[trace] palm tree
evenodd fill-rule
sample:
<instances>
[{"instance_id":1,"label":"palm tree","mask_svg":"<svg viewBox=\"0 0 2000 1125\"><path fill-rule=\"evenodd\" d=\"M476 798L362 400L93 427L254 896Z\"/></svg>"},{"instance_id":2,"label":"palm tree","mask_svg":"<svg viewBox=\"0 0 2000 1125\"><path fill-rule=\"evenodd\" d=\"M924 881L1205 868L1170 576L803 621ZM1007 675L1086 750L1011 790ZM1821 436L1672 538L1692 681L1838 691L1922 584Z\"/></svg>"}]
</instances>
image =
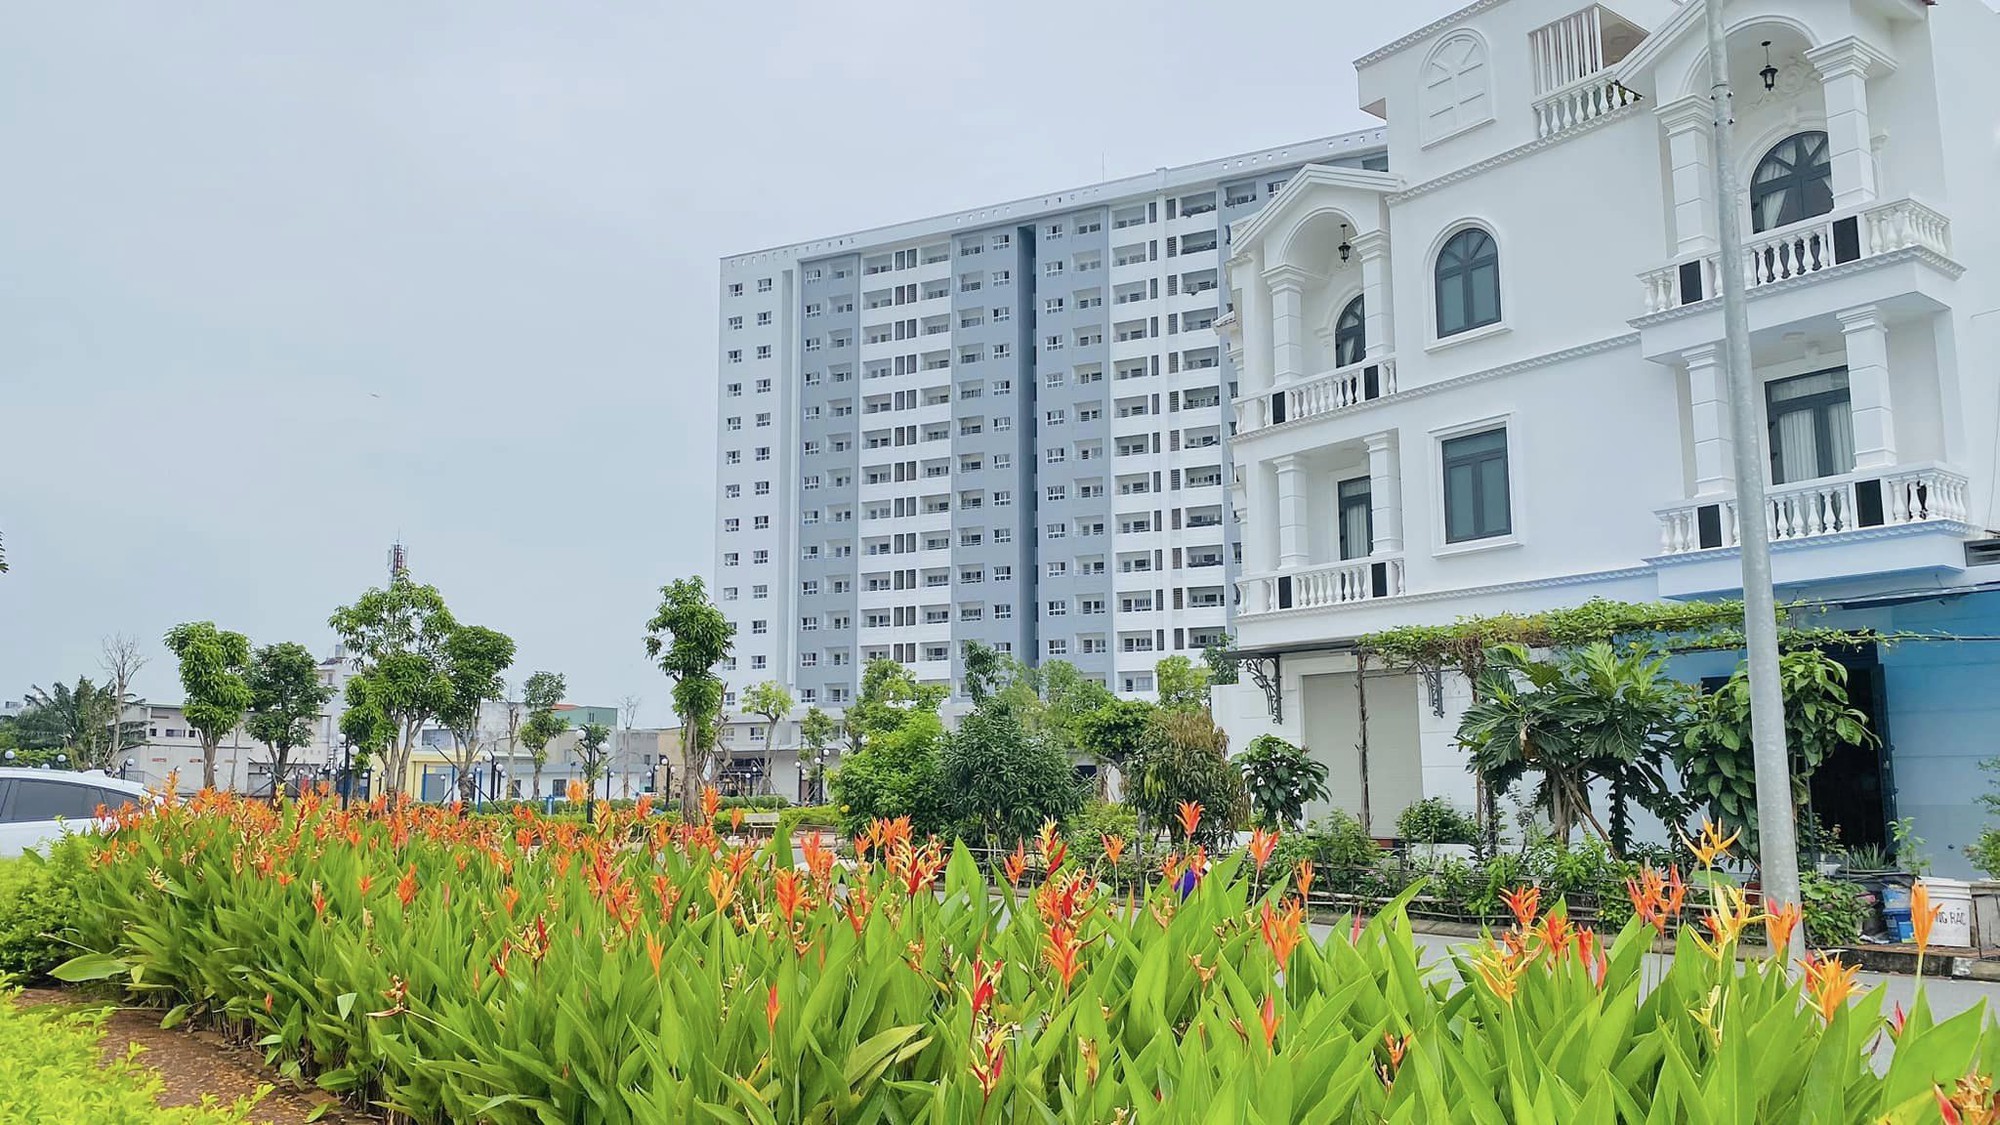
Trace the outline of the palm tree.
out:
<instances>
[{"instance_id":1,"label":"palm tree","mask_svg":"<svg viewBox=\"0 0 2000 1125\"><path fill-rule=\"evenodd\" d=\"M106 769L120 752L142 743L144 723L122 719L123 702L110 688L98 686L85 677L78 680L74 688L59 682L49 691L33 686L26 695L25 706L15 723L18 737L23 749L60 752L67 755L76 769Z\"/></svg>"}]
</instances>

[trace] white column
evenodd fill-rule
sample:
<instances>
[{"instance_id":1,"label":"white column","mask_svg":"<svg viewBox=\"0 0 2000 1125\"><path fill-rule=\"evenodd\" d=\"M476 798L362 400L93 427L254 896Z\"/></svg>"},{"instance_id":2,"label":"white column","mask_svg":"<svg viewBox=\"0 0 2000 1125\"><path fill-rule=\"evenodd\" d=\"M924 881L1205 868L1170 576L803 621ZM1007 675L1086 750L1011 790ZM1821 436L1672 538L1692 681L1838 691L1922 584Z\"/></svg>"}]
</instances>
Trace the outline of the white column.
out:
<instances>
[{"instance_id":1,"label":"white column","mask_svg":"<svg viewBox=\"0 0 2000 1125\"><path fill-rule=\"evenodd\" d=\"M1400 493L1400 469L1396 436L1393 430L1366 436L1365 441L1368 455L1373 542L1371 554L1376 556L1395 555L1403 551L1402 507Z\"/></svg>"},{"instance_id":2,"label":"white column","mask_svg":"<svg viewBox=\"0 0 2000 1125\"><path fill-rule=\"evenodd\" d=\"M1376 359L1393 353L1393 316L1388 237L1384 232L1375 231L1356 235L1353 240L1354 249L1360 256L1364 305L1366 357Z\"/></svg>"},{"instance_id":3,"label":"white column","mask_svg":"<svg viewBox=\"0 0 2000 1125\"><path fill-rule=\"evenodd\" d=\"M1699 497L1726 496L1734 493L1733 472L1733 449L1728 408L1727 374L1721 346L1710 344L1688 350L1681 355L1688 374L1691 403L1691 437L1694 457L1695 495Z\"/></svg>"},{"instance_id":4,"label":"white column","mask_svg":"<svg viewBox=\"0 0 2000 1125\"><path fill-rule=\"evenodd\" d=\"M1271 307L1273 381L1275 386L1283 386L1307 374L1305 351L1307 332L1304 323L1302 297L1305 278L1303 272L1287 265L1265 272L1265 279L1269 284Z\"/></svg>"},{"instance_id":5,"label":"white column","mask_svg":"<svg viewBox=\"0 0 2000 1125\"><path fill-rule=\"evenodd\" d=\"M1670 174L1677 256L1713 252L1717 244L1712 188L1710 120L1712 111L1708 97L1687 96L1658 107L1654 112L1667 133Z\"/></svg>"},{"instance_id":6,"label":"white column","mask_svg":"<svg viewBox=\"0 0 2000 1125\"><path fill-rule=\"evenodd\" d=\"M1856 469L1887 468L1897 464L1891 392L1887 362L1886 327L1874 305L1838 312L1845 340Z\"/></svg>"},{"instance_id":7,"label":"white column","mask_svg":"<svg viewBox=\"0 0 2000 1125\"><path fill-rule=\"evenodd\" d=\"M1291 569L1305 566L1308 562L1306 465L1297 455L1285 455L1273 460L1277 478L1278 569Z\"/></svg>"},{"instance_id":8,"label":"white column","mask_svg":"<svg viewBox=\"0 0 2000 1125\"><path fill-rule=\"evenodd\" d=\"M1238 314L1244 360L1242 388L1244 394L1267 392L1272 384L1272 349L1269 293L1260 267L1261 255L1253 251L1231 261L1231 278L1243 294L1243 305Z\"/></svg>"},{"instance_id":9,"label":"white column","mask_svg":"<svg viewBox=\"0 0 2000 1125\"><path fill-rule=\"evenodd\" d=\"M1867 85L1869 77L1888 73L1894 66L1888 58L1861 40L1849 37L1806 52L1806 57L1821 76L1826 117L1834 204L1837 209L1865 205L1877 198L1878 187L1868 110Z\"/></svg>"}]
</instances>

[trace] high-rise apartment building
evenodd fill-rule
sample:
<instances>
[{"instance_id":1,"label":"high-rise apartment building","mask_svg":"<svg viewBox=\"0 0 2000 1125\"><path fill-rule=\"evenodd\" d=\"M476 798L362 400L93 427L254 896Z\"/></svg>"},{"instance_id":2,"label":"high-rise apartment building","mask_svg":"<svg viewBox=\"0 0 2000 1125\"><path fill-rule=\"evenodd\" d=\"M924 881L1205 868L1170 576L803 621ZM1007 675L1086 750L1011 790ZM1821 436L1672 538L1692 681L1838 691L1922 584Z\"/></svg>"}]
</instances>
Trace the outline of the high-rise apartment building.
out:
<instances>
[{"instance_id":1,"label":"high-rise apartment building","mask_svg":"<svg viewBox=\"0 0 2000 1125\"><path fill-rule=\"evenodd\" d=\"M853 699L861 667L876 656L900 660L925 681L954 684L962 642L977 639L1029 661L1064 658L1119 692L1146 694L1160 656L1197 650L1229 629L1237 545L1226 494L1234 375L1212 325L1228 311L1220 284L1230 223L1255 213L1305 164L1382 169L1387 140L1376 128L877 229L730 257L720 266L720 454L715 599L738 627L728 709L734 714L744 687L767 679L790 685L801 703L837 707Z\"/></svg>"}]
</instances>

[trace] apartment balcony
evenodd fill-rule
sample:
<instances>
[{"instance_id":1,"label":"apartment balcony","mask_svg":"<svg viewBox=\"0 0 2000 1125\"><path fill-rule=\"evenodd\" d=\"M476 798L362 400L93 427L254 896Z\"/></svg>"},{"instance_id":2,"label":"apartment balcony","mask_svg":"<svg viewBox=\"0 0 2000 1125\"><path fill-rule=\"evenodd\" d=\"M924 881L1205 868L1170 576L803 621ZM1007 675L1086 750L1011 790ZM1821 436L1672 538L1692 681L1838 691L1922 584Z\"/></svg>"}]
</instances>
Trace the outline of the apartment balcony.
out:
<instances>
[{"instance_id":1,"label":"apartment balcony","mask_svg":"<svg viewBox=\"0 0 2000 1125\"><path fill-rule=\"evenodd\" d=\"M1335 608L1404 595L1404 558L1399 554L1296 567L1259 575L1246 576L1238 583L1245 601L1238 615L1248 617L1278 612Z\"/></svg>"},{"instance_id":2,"label":"apartment balcony","mask_svg":"<svg viewBox=\"0 0 2000 1125\"><path fill-rule=\"evenodd\" d=\"M1242 396L1233 401L1239 436L1263 429L1341 412L1368 401L1397 393L1395 357L1385 354L1311 376L1265 394Z\"/></svg>"},{"instance_id":3,"label":"apartment balcony","mask_svg":"<svg viewBox=\"0 0 2000 1125\"><path fill-rule=\"evenodd\" d=\"M1856 575L1963 569L1963 540L1973 532L1968 520L1968 480L1963 474L1935 462L1853 472L1767 488L1762 506L1772 545L1774 582L1781 586L1836 580ZM1661 595L1672 598L1740 589L1739 557L1741 514L1735 497L1696 498L1659 510L1661 533L1660 554L1651 560L1660 573Z\"/></svg>"},{"instance_id":4,"label":"apartment balcony","mask_svg":"<svg viewBox=\"0 0 2000 1125\"><path fill-rule=\"evenodd\" d=\"M1610 72L1644 37L1645 32L1600 5L1592 5L1530 32L1529 40L1536 95L1532 105L1539 139L1569 131L1638 103L1639 96L1616 81Z\"/></svg>"},{"instance_id":5,"label":"apartment balcony","mask_svg":"<svg viewBox=\"0 0 2000 1125\"><path fill-rule=\"evenodd\" d=\"M1964 269L1950 257L1950 220L1921 201L1906 198L1843 209L1747 237L1741 258L1733 264L1745 278L1752 332L1782 326L1847 307L1875 305L1891 311L1936 311L1952 303L1947 287ZM1721 338L1720 288L1722 263L1717 252L1684 256L1640 275L1644 313L1631 322L1642 331L1642 350L1650 359Z\"/></svg>"}]
</instances>

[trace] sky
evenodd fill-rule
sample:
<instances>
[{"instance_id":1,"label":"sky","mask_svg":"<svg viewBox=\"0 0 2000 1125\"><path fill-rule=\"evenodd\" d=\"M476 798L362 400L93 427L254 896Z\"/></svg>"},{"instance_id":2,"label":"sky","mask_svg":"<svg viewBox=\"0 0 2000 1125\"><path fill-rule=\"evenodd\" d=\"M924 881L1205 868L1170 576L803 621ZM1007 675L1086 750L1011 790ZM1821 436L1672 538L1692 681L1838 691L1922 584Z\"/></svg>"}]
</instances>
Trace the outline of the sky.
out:
<instances>
[{"instance_id":1,"label":"sky","mask_svg":"<svg viewBox=\"0 0 2000 1125\"><path fill-rule=\"evenodd\" d=\"M405 542L416 579L437 585L460 620L507 631L520 646L513 681L539 668L564 672L573 702L606 705L637 695L642 724L671 723L667 681L644 657L642 633L664 583L712 566L717 260L723 256L1380 124L1357 110L1352 59L1457 7L1460 0L968 4L952 0L870 0L864 3L481 3L25 3L0 6L0 534L12 573L0 577L0 701L99 670L102 638L130 634L151 657L136 690L156 700L179 700L177 672L159 639L178 621L212 620L261 644L290 639L330 651L329 613L385 578L388 545Z\"/></svg>"}]
</instances>

